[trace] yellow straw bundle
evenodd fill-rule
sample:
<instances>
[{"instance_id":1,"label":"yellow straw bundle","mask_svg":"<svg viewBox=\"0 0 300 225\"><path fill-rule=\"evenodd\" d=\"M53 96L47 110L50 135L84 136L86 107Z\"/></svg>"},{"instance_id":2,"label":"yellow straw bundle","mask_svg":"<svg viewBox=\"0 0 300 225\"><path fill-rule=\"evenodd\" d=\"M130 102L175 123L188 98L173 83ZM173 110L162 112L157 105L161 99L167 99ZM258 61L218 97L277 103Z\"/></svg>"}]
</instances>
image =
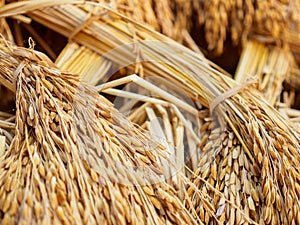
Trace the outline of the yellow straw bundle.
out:
<instances>
[{"instance_id":1,"label":"yellow straw bundle","mask_svg":"<svg viewBox=\"0 0 300 225\"><path fill-rule=\"evenodd\" d=\"M168 159L168 153L162 145L151 140L148 136L126 120L117 110L113 109L111 103L99 95L93 87L82 84L77 76L59 71L47 57L41 53L31 50L12 46L1 39L0 52L0 83L15 93L16 99L15 135L9 146L3 151L3 137L0 159L0 218L1 224L156 224L197 224L177 196L176 187L177 183L172 174L167 173L164 169L173 167L172 161ZM166 179L172 180L172 187L166 183Z\"/></svg>"}]
</instances>

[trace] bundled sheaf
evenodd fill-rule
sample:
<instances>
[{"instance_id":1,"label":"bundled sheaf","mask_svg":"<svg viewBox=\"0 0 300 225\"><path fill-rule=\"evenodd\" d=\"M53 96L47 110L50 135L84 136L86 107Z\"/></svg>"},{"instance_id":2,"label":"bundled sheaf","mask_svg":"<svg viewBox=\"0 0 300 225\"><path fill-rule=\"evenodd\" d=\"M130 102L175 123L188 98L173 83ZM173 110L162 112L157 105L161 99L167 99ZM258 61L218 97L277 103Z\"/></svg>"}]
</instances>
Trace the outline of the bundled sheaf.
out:
<instances>
[{"instance_id":1,"label":"bundled sheaf","mask_svg":"<svg viewBox=\"0 0 300 225\"><path fill-rule=\"evenodd\" d=\"M268 1L270 0L263 1L257 0L253 1L249 0L236 0L232 1L220 0L210 0L208 1L193 1L193 7L198 17L198 22L204 26L205 34L205 39L208 44L208 49L215 52L216 54L220 54L223 52L224 42L230 39L236 45L249 39L255 39L264 43L274 43L278 45L284 43L288 43L299 51L299 38L300 20L299 16L300 6L298 1Z\"/></svg>"},{"instance_id":2,"label":"bundled sheaf","mask_svg":"<svg viewBox=\"0 0 300 225\"><path fill-rule=\"evenodd\" d=\"M81 83L77 76L59 71L43 54L9 45L2 40L0 48L0 83L15 93L16 99L15 135L9 147L0 155L0 218L1 224L150 224L196 224L177 196L176 190L165 182L164 172L161 164L168 157L164 147L154 142L128 121L91 87Z\"/></svg>"},{"instance_id":3,"label":"bundled sheaf","mask_svg":"<svg viewBox=\"0 0 300 225\"><path fill-rule=\"evenodd\" d=\"M240 127L249 133L243 137L247 145L251 146L248 152L237 138L237 136L230 128L222 129L215 124L213 129L203 134L204 138L203 151L203 157L199 163L199 167L195 172L191 179L193 183L188 189L189 195L192 200L200 219L206 224L246 224L299 224L300 220L299 209L299 156L299 139L298 135L287 136L287 133L291 134L286 126L273 117L269 119L265 111L260 107L255 106L250 108L249 114L253 114L254 118L252 117L249 122ZM211 209L204 208L202 195L211 203L215 213L211 215Z\"/></svg>"},{"instance_id":4,"label":"bundled sheaf","mask_svg":"<svg viewBox=\"0 0 300 225\"><path fill-rule=\"evenodd\" d=\"M138 23L116 12L107 6L86 1L84 5L61 5L52 7L38 6L39 1L30 1L20 7L3 8L1 13L6 16L25 12L33 19L51 28L73 40L66 48L59 62L68 62L68 56L72 56L71 69L78 67L90 67L89 64L78 66L78 59L71 53L82 51L90 53L99 60L100 67L92 69L88 75L92 77L95 85L98 78L104 74L116 64L124 68L136 69L141 78L136 75L127 80L139 82L144 78L151 77L157 78L165 92L178 96L189 98L195 105L187 105L167 95L159 95L161 91L155 97L168 103L176 105L182 112L188 112L199 117L202 126L199 131L193 120L187 121L183 119L188 125L184 124L186 129L196 134L195 142L200 148L192 157L197 157L195 161L199 163L192 176L183 202L197 220L205 224L300 224L299 210L300 182L299 160L300 146L299 130L292 122L285 118L277 111L252 87L256 80L250 73L250 80L244 79L239 83L229 78L202 56L191 51L163 36L150 30ZM101 91L112 84L105 84L97 87ZM160 218L171 218L167 210L166 214ZM43 1L49 5L54 4L50 1ZM91 71L97 71L97 75L93 75ZM286 56L280 53L280 59ZM284 60L279 60L280 64L284 64ZM128 195L123 195L128 202ZM19 52L18 57L25 55ZM110 121L111 117L106 117L106 120ZM112 200L114 194L110 191ZM152 212L157 216L157 210ZM124 84L125 77L120 83ZM81 105L83 100L79 97ZM91 11L96 14L91 16ZM158 202L152 201L154 205ZM20 66L19 70L24 71Z\"/></svg>"}]
</instances>

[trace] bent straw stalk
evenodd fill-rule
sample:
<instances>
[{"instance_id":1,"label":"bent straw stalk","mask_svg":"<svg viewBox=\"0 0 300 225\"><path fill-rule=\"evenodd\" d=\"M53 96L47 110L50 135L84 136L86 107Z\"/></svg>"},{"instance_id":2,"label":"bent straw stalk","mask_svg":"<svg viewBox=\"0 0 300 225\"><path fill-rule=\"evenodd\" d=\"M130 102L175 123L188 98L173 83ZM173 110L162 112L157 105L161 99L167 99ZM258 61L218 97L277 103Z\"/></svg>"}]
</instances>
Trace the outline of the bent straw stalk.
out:
<instances>
[{"instance_id":1,"label":"bent straw stalk","mask_svg":"<svg viewBox=\"0 0 300 225\"><path fill-rule=\"evenodd\" d=\"M48 58L40 59L41 55L37 52L12 46L1 39L0 52L0 82L14 92L16 96L16 115L15 135L9 147L0 157L0 220L2 224L156 224L197 224L176 195L176 183L172 187L166 183L163 168L167 166L171 167L172 163L167 160L168 156L163 146L150 140L148 136L126 120L106 99L102 97L91 87L80 82L77 76L59 71L56 67L51 67ZM169 164L165 165L161 164L162 159Z\"/></svg>"}]
</instances>

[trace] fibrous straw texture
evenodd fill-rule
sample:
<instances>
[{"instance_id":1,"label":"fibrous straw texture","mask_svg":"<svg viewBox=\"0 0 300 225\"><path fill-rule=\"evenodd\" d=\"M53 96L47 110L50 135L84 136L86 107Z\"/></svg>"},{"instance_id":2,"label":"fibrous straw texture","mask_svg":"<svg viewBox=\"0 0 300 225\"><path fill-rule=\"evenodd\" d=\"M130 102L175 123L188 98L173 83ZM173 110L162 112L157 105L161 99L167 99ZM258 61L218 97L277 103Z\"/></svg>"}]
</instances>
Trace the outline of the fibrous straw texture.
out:
<instances>
[{"instance_id":1,"label":"fibrous straw texture","mask_svg":"<svg viewBox=\"0 0 300 225\"><path fill-rule=\"evenodd\" d=\"M0 71L1 83L16 93L16 120L15 135L9 147L0 157L0 220L2 224L149 224L164 224L168 223L183 224L194 224L195 222L177 196L176 189L165 182L165 175L162 162L168 163L166 150L158 143L152 142L150 138L121 116L106 99L100 96L92 87L82 84L77 76L61 72L44 56L32 50L17 48L1 41L0 50ZM172 166L171 162L167 166Z\"/></svg>"},{"instance_id":2,"label":"fibrous straw texture","mask_svg":"<svg viewBox=\"0 0 300 225\"><path fill-rule=\"evenodd\" d=\"M262 93L269 103L273 105L279 100L283 87L282 85L283 83L289 75L292 64L292 57L291 52L286 49L275 47L271 47L269 48L263 44L256 42L252 41L248 41L245 45L241 55L240 60L234 77L238 82L243 82L254 74L258 77L258 90Z\"/></svg>"}]
</instances>

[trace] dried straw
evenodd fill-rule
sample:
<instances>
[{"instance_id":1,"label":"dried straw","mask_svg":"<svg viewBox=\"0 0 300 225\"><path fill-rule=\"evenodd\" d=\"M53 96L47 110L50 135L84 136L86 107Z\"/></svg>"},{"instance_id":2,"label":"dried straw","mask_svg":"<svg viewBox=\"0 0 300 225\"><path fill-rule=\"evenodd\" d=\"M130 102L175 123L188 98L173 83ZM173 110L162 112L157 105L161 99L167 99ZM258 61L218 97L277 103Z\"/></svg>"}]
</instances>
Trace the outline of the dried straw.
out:
<instances>
[{"instance_id":1,"label":"dried straw","mask_svg":"<svg viewBox=\"0 0 300 225\"><path fill-rule=\"evenodd\" d=\"M234 76L235 80L241 82L245 82L249 78L255 74L258 78L258 90L263 93L264 97L267 99L270 104L274 105L279 99L283 88L282 84L289 76L290 69L293 64L293 57L289 49L285 49L274 47L268 47L265 45L254 41L250 41L246 43L241 55L237 69Z\"/></svg>"}]
</instances>

